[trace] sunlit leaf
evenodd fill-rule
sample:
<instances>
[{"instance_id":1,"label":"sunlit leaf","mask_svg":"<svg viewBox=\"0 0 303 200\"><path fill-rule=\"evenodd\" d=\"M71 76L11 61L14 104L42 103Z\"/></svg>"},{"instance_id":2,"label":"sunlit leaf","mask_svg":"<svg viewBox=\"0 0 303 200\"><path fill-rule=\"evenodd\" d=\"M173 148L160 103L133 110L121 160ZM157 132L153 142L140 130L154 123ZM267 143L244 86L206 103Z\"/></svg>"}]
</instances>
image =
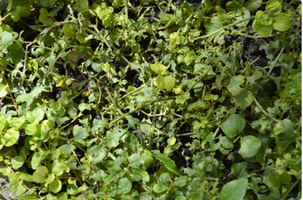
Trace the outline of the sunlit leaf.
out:
<instances>
[{"instance_id":1,"label":"sunlit leaf","mask_svg":"<svg viewBox=\"0 0 303 200\"><path fill-rule=\"evenodd\" d=\"M45 166L42 166L38 167L36 171L33 174L33 179L36 181L34 182L40 183L44 183L46 181L48 174L49 171L48 170Z\"/></svg>"},{"instance_id":2,"label":"sunlit leaf","mask_svg":"<svg viewBox=\"0 0 303 200\"><path fill-rule=\"evenodd\" d=\"M13 146L18 141L19 137L19 131L14 129L15 128L11 128L9 129L5 132L3 137L6 142L5 145L7 147Z\"/></svg>"},{"instance_id":3,"label":"sunlit leaf","mask_svg":"<svg viewBox=\"0 0 303 200\"><path fill-rule=\"evenodd\" d=\"M50 191L54 192L52 193L57 193L61 190L62 186L62 184L60 180L55 180L51 183L50 183L49 187Z\"/></svg>"},{"instance_id":4,"label":"sunlit leaf","mask_svg":"<svg viewBox=\"0 0 303 200\"><path fill-rule=\"evenodd\" d=\"M8 186L10 191L13 195L18 196L22 194L26 191L26 187L18 180L14 180L10 181L10 182Z\"/></svg>"},{"instance_id":5,"label":"sunlit leaf","mask_svg":"<svg viewBox=\"0 0 303 200\"><path fill-rule=\"evenodd\" d=\"M241 146L239 150L239 154L240 154L244 157L251 157L257 154L258 151L261 146L261 141L257 138L251 135L250 135L243 137L243 139L241 141Z\"/></svg>"}]
</instances>

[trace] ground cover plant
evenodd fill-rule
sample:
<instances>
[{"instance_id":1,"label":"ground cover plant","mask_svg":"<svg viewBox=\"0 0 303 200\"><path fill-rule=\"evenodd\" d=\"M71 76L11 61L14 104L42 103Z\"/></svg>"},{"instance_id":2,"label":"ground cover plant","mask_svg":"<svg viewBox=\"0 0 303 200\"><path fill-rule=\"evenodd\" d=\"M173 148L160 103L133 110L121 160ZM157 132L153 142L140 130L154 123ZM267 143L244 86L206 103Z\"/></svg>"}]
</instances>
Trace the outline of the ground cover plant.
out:
<instances>
[{"instance_id":1,"label":"ground cover plant","mask_svg":"<svg viewBox=\"0 0 303 200\"><path fill-rule=\"evenodd\" d=\"M95 1L81 0L0 0L0 96L1 100L0 129L0 173L9 178L9 191L20 199L141 199L173 199L180 200L213 199L232 200L251 199L271 200L286 199L300 199L301 195L301 2L297 0L249 0L213 1L177 0L99 0Z\"/></svg>"}]
</instances>

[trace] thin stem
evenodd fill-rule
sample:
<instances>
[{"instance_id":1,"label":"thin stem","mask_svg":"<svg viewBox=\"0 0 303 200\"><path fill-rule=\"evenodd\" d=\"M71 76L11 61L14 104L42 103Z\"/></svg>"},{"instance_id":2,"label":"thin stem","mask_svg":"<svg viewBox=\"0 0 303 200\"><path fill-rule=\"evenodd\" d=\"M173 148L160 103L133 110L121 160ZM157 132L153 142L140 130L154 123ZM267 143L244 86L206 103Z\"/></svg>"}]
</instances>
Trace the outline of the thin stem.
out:
<instances>
[{"instance_id":1,"label":"thin stem","mask_svg":"<svg viewBox=\"0 0 303 200\"><path fill-rule=\"evenodd\" d=\"M279 122L279 120L278 120L273 117L267 112L264 110L260 103L259 103L255 97L254 95L253 98L256 104L261 111L262 113L263 111L263 115L264 114L268 117L276 122Z\"/></svg>"},{"instance_id":2,"label":"thin stem","mask_svg":"<svg viewBox=\"0 0 303 200\"><path fill-rule=\"evenodd\" d=\"M298 183L298 181L296 181L286 193L282 199L283 200L287 199L286 198L293 189Z\"/></svg>"},{"instance_id":3,"label":"thin stem","mask_svg":"<svg viewBox=\"0 0 303 200\"><path fill-rule=\"evenodd\" d=\"M16 103L11 92L10 87L4 75L3 74L3 78L6 84L6 85L8 88L9 93L12 100L15 108L18 116L19 116L18 112L18 108Z\"/></svg>"},{"instance_id":4,"label":"thin stem","mask_svg":"<svg viewBox=\"0 0 303 200\"><path fill-rule=\"evenodd\" d=\"M192 132L187 133L179 134L178 134L174 137L180 137L185 136L194 135L196 133Z\"/></svg>"},{"instance_id":5,"label":"thin stem","mask_svg":"<svg viewBox=\"0 0 303 200\"><path fill-rule=\"evenodd\" d=\"M272 65L270 69L267 74L267 75L271 74L271 73L275 66L277 62L282 54L283 50L284 52L284 47L283 47L278 55Z\"/></svg>"},{"instance_id":6,"label":"thin stem","mask_svg":"<svg viewBox=\"0 0 303 200\"><path fill-rule=\"evenodd\" d=\"M193 39L196 40L197 40L206 38L216 34L222 31L223 30L224 30L233 26L242 22L247 21L254 18L255 17L251 17L240 21L235 22L229 25L223 27L214 32L210 33L206 35L200 36Z\"/></svg>"}]
</instances>

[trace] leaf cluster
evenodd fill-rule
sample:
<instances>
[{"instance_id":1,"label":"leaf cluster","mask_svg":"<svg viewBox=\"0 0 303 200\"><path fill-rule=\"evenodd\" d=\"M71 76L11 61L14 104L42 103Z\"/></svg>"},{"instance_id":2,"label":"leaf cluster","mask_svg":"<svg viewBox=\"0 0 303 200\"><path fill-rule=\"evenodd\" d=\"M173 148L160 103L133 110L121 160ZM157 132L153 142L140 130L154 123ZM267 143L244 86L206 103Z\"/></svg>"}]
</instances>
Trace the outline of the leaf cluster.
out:
<instances>
[{"instance_id":1,"label":"leaf cluster","mask_svg":"<svg viewBox=\"0 0 303 200\"><path fill-rule=\"evenodd\" d=\"M258 0L204 1L157 1L110 0L106 1L70 0L9 0L0 14L0 173L9 179L8 187L11 193L21 199L175 199L179 200L192 199L301 199L301 50L297 43L301 40L301 1ZM255 52L263 52L256 57Z\"/></svg>"}]
</instances>

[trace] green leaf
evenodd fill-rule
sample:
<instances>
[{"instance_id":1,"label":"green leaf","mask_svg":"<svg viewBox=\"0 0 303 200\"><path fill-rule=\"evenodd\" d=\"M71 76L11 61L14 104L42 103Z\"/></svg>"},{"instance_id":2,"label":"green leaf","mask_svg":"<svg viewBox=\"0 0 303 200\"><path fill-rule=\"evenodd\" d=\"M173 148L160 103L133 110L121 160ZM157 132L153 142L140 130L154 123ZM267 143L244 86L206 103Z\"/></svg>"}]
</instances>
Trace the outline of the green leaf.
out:
<instances>
[{"instance_id":1,"label":"green leaf","mask_svg":"<svg viewBox=\"0 0 303 200\"><path fill-rule=\"evenodd\" d=\"M75 151L76 147L74 145L70 144L65 144L59 147L60 151L62 151L63 152L65 156L69 156L74 149Z\"/></svg>"},{"instance_id":2,"label":"green leaf","mask_svg":"<svg viewBox=\"0 0 303 200\"><path fill-rule=\"evenodd\" d=\"M171 76L166 76L164 79L165 87L166 91L170 91L174 88L175 84L175 78Z\"/></svg>"},{"instance_id":3,"label":"green leaf","mask_svg":"<svg viewBox=\"0 0 303 200\"><path fill-rule=\"evenodd\" d=\"M126 194L130 192L132 187L132 183L129 179L125 178L122 178L118 180L118 188L121 192L122 190L122 194Z\"/></svg>"},{"instance_id":4,"label":"green leaf","mask_svg":"<svg viewBox=\"0 0 303 200\"><path fill-rule=\"evenodd\" d=\"M281 11L282 10L282 6L280 2L277 0L269 0L266 5L266 11L268 11L274 16L278 15Z\"/></svg>"},{"instance_id":5,"label":"green leaf","mask_svg":"<svg viewBox=\"0 0 303 200\"><path fill-rule=\"evenodd\" d=\"M252 26L255 31L262 37L266 37L270 36L273 30L272 26L265 26L257 19L256 18L253 22Z\"/></svg>"},{"instance_id":6,"label":"green leaf","mask_svg":"<svg viewBox=\"0 0 303 200\"><path fill-rule=\"evenodd\" d=\"M36 119L36 120L40 122L42 120L43 120L45 112L44 111L42 107L36 107L33 111L32 113Z\"/></svg>"},{"instance_id":7,"label":"green leaf","mask_svg":"<svg viewBox=\"0 0 303 200\"><path fill-rule=\"evenodd\" d=\"M76 125L73 127L73 131L74 139L78 142L79 142L83 144L84 142L84 140L82 140L89 136L89 133L87 129L82 127L83 126Z\"/></svg>"},{"instance_id":8,"label":"green leaf","mask_svg":"<svg viewBox=\"0 0 303 200\"><path fill-rule=\"evenodd\" d=\"M37 169L41 162L44 158L44 153L42 152L36 152L32 158L31 163L32 169Z\"/></svg>"},{"instance_id":9,"label":"green leaf","mask_svg":"<svg viewBox=\"0 0 303 200\"><path fill-rule=\"evenodd\" d=\"M255 13L260 6L261 6L262 2L262 0L249 0L249 1L244 4L244 5L250 12L251 13Z\"/></svg>"},{"instance_id":10,"label":"green leaf","mask_svg":"<svg viewBox=\"0 0 303 200\"><path fill-rule=\"evenodd\" d=\"M117 147L119 143L119 141L121 137L124 133L124 131L117 127L115 127L113 131L114 132L109 131L108 130L106 134L107 142L107 146L110 148Z\"/></svg>"},{"instance_id":11,"label":"green leaf","mask_svg":"<svg viewBox=\"0 0 303 200\"><path fill-rule=\"evenodd\" d=\"M156 79L156 82L157 86L160 90L164 90L165 88L165 83L164 76L160 75L158 75Z\"/></svg>"},{"instance_id":12,"label":"green leaf","mask_svg":"<svg viewBox=\"0 0 303 200\"><path fill-rule=\"evenodd\" d=\"M190 93L188 92L181 92L181 94L180 95L176 97L176 103L179 104L184 104L186 100L187 101L190 97Z\"/></svg>"},{"instance_id":13,"label":"green leaf","mask_svg":"<svg viewBox=\"0 0 303 200\"><path fill-rule=\"evenodd\" d=\"M244 197L248 186L248 180L246 179L238 179L240 180L235 180L227 183L227 184L223 186L221 193L221 197L220 200L243 200Z\"/></svg>"},{"instance_id":14,"label":"green leaf","mask_svg":"<svg viewBox=\"0 0 303 200\"><path fill-rule=\"evenodd\" d=\"M239 76L235 76L231 78L230 82L227 87L227 88L231 93L234 96L238 95L243 89L239 86L245 83L244 79L245 77L241 75L237 75Z\"/></svg>"},{"instance_id":15,"label":"green leaf","mask_svg":"<svg viewBox=\"0 0 303 200\"><path fill-rule=\"evenodd\" d=\"M288 119L285 119L275 124L274 129L273 131L274 135L278 136L281 133L285 133L289 135L291 137L293 136L294 130L294 125L292 121Z\"/></svg>"},{"instance_id":16,"label":"green leaf","mask_svg":"<svg viewBox=\"0 0 303 200\"><path fill-rule=\"evenodd\" d=\"M258 11L256 14L256 18L262 25L267 26L271 26L272 24L272 18L271 18L266 14L262 11Z\"/></svg>"},{"instance_id":17,"label":"green leaf","mask_svg":"<svg viewBox=\"0 0 303 200\"><path fill-rule=\"evenodd\" d=\"M243 10L242 4L234 0L231 0L233 1L228 1L230 2L226 3L226 7L228 11L228 12L232 12L236 15L234 16L240 16L242 14Z\"/></svg>"},{"instance_id":18,"label":"green leaf","mask_svg":"<svg viewBox=\"0 0 303 200\"><path fill-rule=\"evenodd\" d=\"M142 181L145 182L149 182L150 178L150 177L147 171L140 169L132 168L132 170L134 174L135 177L136 175L140 176Z\"/></svg>"},{"instance_id":19,"label":"green leaf","mask_svg":"<svg viewBox=\"0 0 303 200\"><path fill-rule=\"evenodd\" d=\"M140 168L140 166L144 164L144 161L142 160L141 159L139 151L138 153L135 153L128 157L129 166L133 168L141 169Z\"/></svg>"},{"instance_id":20,"label":"green leaf","mask_svg":"<svg viewBox=\"0 0 303 200\"><path fill-rule=\"evenodd\" d=\"M151 69L159 75L163 75L167 74L167 71L165 65L161 64L150 64Z\"/></svg>"},{"instance_id":21,"label":"green leaf","mask_svg":"<svg viewBox=\"0 0 303 200\"><path fill-rule=\"evenodd\" d=\"M241 146L239 150L239 154L240 154L244 157L251 157L257 154L258 151L261 146L261 141L257 138L251 135L250 135L243 137L243 139L241 141Z\"/></svg>"},{"instance_id":22,"label":"green leaf","mask_svg":"<svg viewBox=\"0 0 303 200\"><path fill-rule=\"evenodd\" d=\"M49 187L50 191L54 192L52 193L57 193L61 190L62 186L62 184L60 180L55 180L49 184Z\"/></svg>"},{"instance_id":23,"label":"green leaf","mask_svg":"<svg viewBox=\"0 0 303 200\"><path fill-rule=\"evenodd\" d=\"M171 91L173 88L175 84L175 79L171 76L165 76L165 77L161 75L158 75L156 79L157 87L162 90L166 89L167 91Z\"/></svg>"},{"instance_id":24,"label":"green leaf","mask_svg":"<svg viewBox=\"0 0 303 200\"><path fill-rule=\"evenodd\" d=\"M49 11L45 8L41 8L40 10L39 21L43 23L44 24L52 24L53 22L53 20L54 14L50 13L47 12Z\"/></svg>"},{"instance_id":25,"label":"green leaf","mask_svg":"<svg viewBox=\"0 0 303 200\"><path fill-rule=\"evenodd\" d=\"M21 156L15 156L12 160L11 162L12 164L13 169L18 169L23 166L24 162L24 158Z\"/></svg>"},{"instance_id":26,"label":"green leaf","mask_svg":"<svg viewBox=\"0 0 303 200\"><path fill-rule=\"evenodd\" d=\"M15 40L17 36L15 34L13 35L12 33L5 31L3 32L1 32L0 35L1 40L0 41L1 41L0 50L5 51L8 46Z\"/></svg>"},{"instance_id":27,"label":"green leaf","mask_svg":"<svg viewBox=\"0 0 303 200\"><path fill-rule=\"evenodd\" d=\"M258 79L262 78L263 77L263 73L260 71L255 71L253 75L251 76L245 77L247 78L247 82L254 84L254 82Z\"/></svg>"},{"instance_id":28,"label":"green leaf","mask_svg":"<svg viewBox=\"0 0 303 200\"><path fill-rule=\"evenodd\" d=\"M0 83L0 98L2 98L6 96L8 94L9 90L8 86L4 84Z\"/></svg>"},{"instance_id":29,"label":"green leaf","mask_svg":"<svg viewBox=\"0 0 303 200\"><path fill-rule=\"evenodd\" d=\"M176 174L177 175L181 176L182 174L178 168L177 167L174 161L172 160L167 156L163 154L159 153L155 153L153 154L152 154L156 159L163 163L166 168L170 171Z\"/></svg>"},{"instance_id":30,"label":"green leaf","mask_svg":"<svg viewBox=\"0 0 303 200\"><path fill-rule=\"evenodd\" d=\"M219 138L220 143L223 147L228 149L232 149L234 146L231 140L224 136L223 136Z\"/></svg>"},{"instance_id":31,"label":"green leaf","mask_svg":"<svg viewBox=\"0 0 303 200\"><path fill-rule=\"evenodd\" d=\"M172 146L173 145L175 144L176 140L176 138L174 137L170 137L167 141L168 145Z\"/></svg>"},{"instance_id":32,"label":"green leaf","mask_svg":"<svg viewBox=\"0 0 303 200\"><path fill-rule=\"evenodd\" d=\"M270 187L277 188L281 188L279 187L283 184L288 184L291 180L291 178L289 174L285 173L279 174L276 173L268 175L267 179L266 180L266 184Z\"/></svg>"},{"instance_id":33,"label":"green leaf","mask_svg":"<svg viewBox=\"0 0 303 200\"><path fill-rule=\"evenodd\" d=\"M25 185L24 187L23 183L18 180L14 180L10 181L10 182L8 186L10 191L13 195L18 196L22 195L26 190Z\"/></svg>"},{"instance_id":34,"label":"green leaf","mask_svg":"<svg viewBox=\"0 0 303 200\"><path fill-rule=\"evenodd\" d=\"M203 194L197 193L191 193L188 198L188 200L192 200L203 199Z\"/></svg>"},{"instance_id":35,"label":"green leaf","mask_svg":"<svg viewBox=\"0 0 303 200\"><path fill-rule=\"evenodd\" d=\"M89 104L85 103L80 103L79 108L80 112L83 112L85 110L91 110L91 108Z\"/></svg>"},{"instance_id":36,"label":"green leaf","mask_svg":"<svg viewBox=\"0 0 303 200\"><path fill-rule=\"evenodd\" d=\"M205 22L205 28L207 33L209 34L219 30L219 29L223 28L223 24L219 16L216 16L212 17L210 21Z\"/></svg>"},{"instance_id":37,"label":"green leaf","mask_svg":"<svg viewBox=\"0 0 303 200\"><path fill-rule=\"evenodd\" d=\"M145 149L144 151L145 152L141 154L141 158L144 162L144 164L146 168L150 166L151 163L152 165L153 160L151 152Z\"/></svg>"},{"instance_id":38,"label":"green leaf","mask_svg":"<svg viewBox=\"0 0 303 200\"><path fill-rule=\"evenodd\" d=\"M14 43L7 48L9 52L6 56L7 60L10 61L10 62L15 64L15 65L21 61L24 55L22 44L22 43L18 41L19 42Z\"/></svg>"},{"instance_id":39,"label":"green leaf","mask_svg":"<svg viewBox=\"0 0 303 200\"><path fill-rule=\"evenodd\" d=\"M239 134L244 128L246 124L245 120L241 115L237 114L231 114L223 124L221 124L221 127L223 131L226 135L227 137L232 138L233 138Z\"/></svg>"},{"instance_id":40,"label":"green leaf","mask_svg":"<svg viewBox=\"0 0 303 200\"><path fill-rule=\"evenodd\" d=\"M67 167L64 161L62 161L54 160L52 164L52 173L53 173L57 176L59 176L63 174Z\"/></svg>"},{"instance_id":41,"label":"green leaf","mask_svg":"<svg viewBox=\"0 0 303 200\"><path fill-rule=\"evenodd\" d=\"M171 178L169 174L167 173L162 173L157 180L157 185L156 183L153 187L153 191L157 193L161 193L165 191L167 189L168 183L169 181L170 183L170 178Z\"/></svg>"},{"instance_id":42,"label":"green leaf","mask_svg":"<svg viewBox=\"0 0 303 200\"><path fill-rule=\"evenodd\" d=\"M64 28L62 29L64 34L65 34L66 37L74 37L76 34L77 29L77 25L73 24L66 24L62 27Z\"/></svg>"},{"instance_id":43,"label":"green leaf","mask_svg":"<svg viewBox=\"0 0 303 200\"><path fill-rule=\"evenodd\" d=\"M89 149L88 148L87 154L92 156L92 164L94 164L94 165L99 163L102 162L107 153L104 147L97 145L94 146Z\"/></svg>"},{"instance_id":44,"label":"green leaf","mask_svg":"<svg viewBox=\"0 0 303 200\"><path fill-rule=\"evenodd\" d=\"M54 173L50 173L50 175L49 173L45 181L46 184L49 184L54 181L55 177Z\"/></svg>"},{"instance_id":45,"label":"green leaf","mask_svg":"<svg viewBox=\"0 0 303 200\"><path fill-rule=\"evenodd\" d=\"M11 128L9 129L5 132L3 137L6 142L5 145L7 147L14 146L12 145L16 144L19 138L19 131L14 129L15 128Z\"/></svg>"},{"instance_id":46,"label":"green leaf","mask_svg":"<svg viewBox=\"0 0 303 200\"><path fill-rule=\"evenodd\" d=\"M153 191L157 193L161 193L165 191L167 188L168 187L164 184L158 183L159 184L155 184L153 187Z\"/></svg>"},{"instance_id":47,"label":"green leaf","mask_svg":"<svg viewBox=\"0 0 303 200\"><path fill-rule=\"evenodd\" d=\"M273 27L275 30L282 31L286 31L290 29L292 24L291 21L291 19L289 15L284 13L280 13L276 19L276 20L273 25Z\"/></svg>"},{"instance_id":48,"label":"green leaf","mask_svg":"<svg viewBox=\"0 0 303 200\"><path fill-rule=\"evenodd\" d=\"M88 0L77 0L76 3L76 10L77 12L81 12L87 10L89 6Z\"/></svg>"},{"instance_id":49,"label":"green leaf","mask_svg":"<svg viewBox=\"0 0 303 200\"><path fill-rule=\"evenodd\" d=\"M38 125L36 124L27 124L27 125L25 129L25 133L28 135L33 135L37 133L38 129Z\"/></svg>"},{"instance_id":50,"label":"green leaf","mask_svg":"<svg viewBox=\"0 0 303 200\"><path fill-rule=\"evenodd\" d=\"M253 99L254 96L253 95L250 91L246 90L242 90L236 97L236 105L243 109L244 109L250 106L254 100Z\"/></svg>"},{"instance_id":51,"label":"green leaf","mask_svg":"<svg viewBox=\"0 0 303 200\"><path fill-rule=\"evenodd\" d=\"M247 173L246 169L248 166L247 162L242 162L240 163L236 163L232 164L231 170L232 170L234 176L238 178L238 179L243 178L247 178L251 176Z\"/></svg>"},{"instance_id":52,"label":"green leaf","mask_svg":"<svg viewBox=\"0 0 303 200\"><path fill-rule=\"evenodd\" d=\"M44 183L46 180L48 176L48 172L49 172L47 168L45 166L41 166L39 167L38 167L36 171L33 174L33 180L34 178L35 182L40 183Z\"/></svg>"}]
</instances>

